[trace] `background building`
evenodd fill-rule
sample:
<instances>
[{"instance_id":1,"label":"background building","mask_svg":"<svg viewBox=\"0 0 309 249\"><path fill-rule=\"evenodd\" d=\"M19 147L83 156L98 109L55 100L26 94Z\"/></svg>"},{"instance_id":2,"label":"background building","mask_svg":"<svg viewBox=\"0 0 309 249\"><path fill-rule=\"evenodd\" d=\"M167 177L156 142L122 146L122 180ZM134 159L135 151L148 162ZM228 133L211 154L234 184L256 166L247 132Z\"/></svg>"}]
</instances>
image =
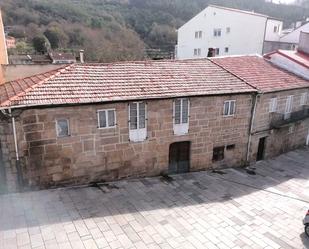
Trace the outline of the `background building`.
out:
<instances>
[{"instance_id":1,"label":"background building","mask_svg":"<svg viewBox=\"0 0 309 249\"><path fill-rule=\"evenodd\" d=\"M241 10L211 5L205 9L190 20L178 29L178 42L176 48L176 58L181 59L185 59L203 57L207 57L210 48L215 48L215 56L231 55L250 54L255 53L262 54L264 43L267 42L278 41L283 25L282 21L271 18L265 15Z\"/></svg>"}]
</instances>

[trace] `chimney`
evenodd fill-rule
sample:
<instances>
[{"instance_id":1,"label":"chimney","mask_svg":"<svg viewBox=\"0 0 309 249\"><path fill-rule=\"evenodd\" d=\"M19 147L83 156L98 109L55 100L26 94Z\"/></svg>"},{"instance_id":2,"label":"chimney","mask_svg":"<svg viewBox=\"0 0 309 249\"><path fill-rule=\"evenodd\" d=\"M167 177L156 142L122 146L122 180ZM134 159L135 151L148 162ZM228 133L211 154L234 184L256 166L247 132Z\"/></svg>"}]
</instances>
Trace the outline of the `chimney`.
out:
<instances>
[{"instance_id":1,"label":"chimney","mask_svg":"<svg viewBox=\"0 0 309 249\"><path fill-rule=\"evenodd\" d=\"M8 64L8 57L6 43L5 35L4 31L3 20L2 22L1 8L0 10L0 65Z\"/></svg>"},{"instance_id":2,"label":"chimney","mask_svg":"<svg viewBox=\"0 0 309 249\"><path fill-rule=\"evenodd\" d=\"M84 50L80 50L79 53L80 51L80 63L84 63Z\"/></svg>"},{"instance_id":3,"label":"chimney","mask_svg":"<svg viewBox=\"0 0 309 249\"><path fill-rule=\"evenodd\" d=\"M215 57L215 49L213 48L209 48L208 51L207 57Z\"/></svg>"}]
</instances>

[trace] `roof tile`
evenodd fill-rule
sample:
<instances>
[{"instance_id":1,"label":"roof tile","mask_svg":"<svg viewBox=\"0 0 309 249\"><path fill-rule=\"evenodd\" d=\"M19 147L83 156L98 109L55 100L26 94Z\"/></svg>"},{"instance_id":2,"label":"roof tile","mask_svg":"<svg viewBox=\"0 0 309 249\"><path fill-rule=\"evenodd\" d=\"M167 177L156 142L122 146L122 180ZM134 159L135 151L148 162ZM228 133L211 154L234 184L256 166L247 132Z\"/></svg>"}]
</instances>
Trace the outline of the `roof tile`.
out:
<instances>
[{"instance_id":1,"label":"roof tile","mask_svg":"<svg viewBox=\"0 0 309 249\"><path fill-rule=\"evenodd\" d=\"M187 96L208 95L255 92L255 90L243 81L233 75L205 58L197 60L169 61L148 61L102 64L72 64L61 69L12 82L8 82L0 87L0 92L5 90L10 97L2 96L0 106L41 105L101 102L107 101L126 100L153 98L163 98ZM16 89L16 93L12 94L12 91L6 90L12 86ZM28 85L28 87L17 87L17 85Z\"/></svg>"},{"instance_id":2,"label":"roof tile","mask_svg":"<svg viewBox=\"0 0 309 249\"><path fill-rule=\"evenodd\" d=\"M223 68L242 79L252 86L259 90L263 92L272 92L293 89L309 87L309 81L308 81L274 65L269 62L261 57L257 56L233 56L231 57L212 58L211 60Z\"/></svg>"}]
</instances>

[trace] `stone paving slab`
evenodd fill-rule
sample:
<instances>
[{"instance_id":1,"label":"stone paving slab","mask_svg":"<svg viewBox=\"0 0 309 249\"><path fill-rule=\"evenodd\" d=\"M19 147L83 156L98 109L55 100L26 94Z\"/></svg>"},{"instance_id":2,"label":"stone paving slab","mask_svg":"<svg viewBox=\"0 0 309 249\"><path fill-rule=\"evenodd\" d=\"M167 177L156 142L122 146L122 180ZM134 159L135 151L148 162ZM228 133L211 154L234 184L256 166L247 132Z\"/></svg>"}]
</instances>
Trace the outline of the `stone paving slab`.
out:
<instances>
[{"instance_id":1,"label":"stone paving slab","mask_svg":"<svg viewBox=\"0 0 309 249\"><path fill-rule=\"evenodd\" d=\"M172 176L173 182L158 178L120 181L96 187L68 188L4 195L0 196L0 249L55 249L140 248L186 248L234 248L263 249L278 248L309 248L309 239L304 235L302 221L304 214L309 205L309 150L304 149L291 152L272 160L256 163L256 175L251 175L242 169L227 169L220 172L199 172Z\"/></svg>"}]
</instances>

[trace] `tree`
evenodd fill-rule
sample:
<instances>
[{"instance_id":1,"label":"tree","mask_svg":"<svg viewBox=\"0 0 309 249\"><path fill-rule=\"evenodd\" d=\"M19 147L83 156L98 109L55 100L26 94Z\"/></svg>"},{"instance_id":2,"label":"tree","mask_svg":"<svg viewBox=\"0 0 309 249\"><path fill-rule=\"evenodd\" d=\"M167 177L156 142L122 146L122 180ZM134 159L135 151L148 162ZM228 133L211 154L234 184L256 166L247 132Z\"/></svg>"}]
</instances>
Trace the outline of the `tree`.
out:
<instances>
[{"instance_id":1,"label":"tree","mask_svg":"<svg viewBox=\"0 0 309 249\"><path fill-rule=\"evenodd\" d=\"M60 47L65 47L68 41L68 37L63 31L61 28L55 26L48 28L44 33L44 34L50 43L52 49L56 49Z\"/></svg>"},{"instance_id":2,"label":"tree","mask_svg":"<svg viewBox=\"0 0 309 249\"><path fill-rule=\"evenodd\" d=\"M32 43L34 48L37 52L43 53L46 53L50 48L50 44L47 38L43 35L38 35L40 36L36 36L32 39Z\"/></svg>"}]
</instances>

